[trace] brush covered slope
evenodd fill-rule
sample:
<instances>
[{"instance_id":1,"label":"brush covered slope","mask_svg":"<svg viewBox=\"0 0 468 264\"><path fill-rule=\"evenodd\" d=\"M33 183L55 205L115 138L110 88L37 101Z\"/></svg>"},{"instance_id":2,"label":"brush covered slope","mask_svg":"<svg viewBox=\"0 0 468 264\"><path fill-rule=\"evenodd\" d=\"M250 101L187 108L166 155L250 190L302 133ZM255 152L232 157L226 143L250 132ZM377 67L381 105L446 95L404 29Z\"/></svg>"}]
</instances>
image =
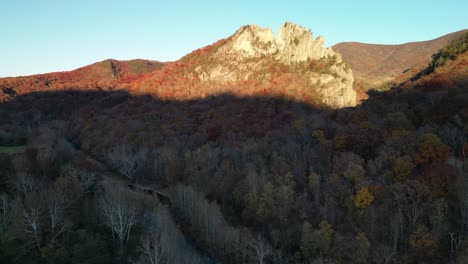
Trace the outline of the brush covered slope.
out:
<instances>
[{"instance_id":1,"label":"brush covered slope","mask_svg":"<svg viewBox=\"0 0 468 264\"><path fill-rule=\"evenodd\" d=\"M401 74L412 68L424 69L433 54L456 38L463 34L467 30L464 30L448 34L439 38L427 41L406 43L399 45L389 45L369 44L354 42L350 42L338 43L332 47L342 55L344 60L353 71L356 81L357 87L366 90L370 88L375 88L392 81Z\"/></svg>"},{"instance_id":2,"label":"brush covered slope","mask_svg":"<svg viewBox=\"0 0 468 264\"><path fill-rule=\"evenodd\" d=\"M121 61L109 59L86 66L72 71L51 73L20 77L0 78L0 100L6 100L17 94L23 94L37 91L71 89L96 89L112 87L117 80L124 81L134 78L138 75L156 70L162 67L164 64L156 61L140 60Z\"/></svg>"},{"instance_id":3,"label":"brush covered slope","mask_svg":"<svg viewBox=\"0 0 468 264\"><path fill-rule=\"evenodd\" d=\"M436 53L432 55L430 62L425 65L418 65L406 71L402 74L396 77L394 81L390 84L386 86L391 89L394 88L394 92L403 89L423 88L427 91L446 89L447 90L456 87L467 87L468 83L468 31L467 31L451 41L449 44L443 47ZM370 92L376 92L373 88Z\"/></svg>"},{"instance_id":4,"label":"brush covered slope","mask_svg":"<svg viewBox=\"0 0 468 264\"><path fill-rule=\"evenodd\" d=\"M281 96L318 105L338 108L356 105L356 93L353 87L354 78L350 69L346 67L339 54L335 53L332 49L323 47L324 41L323 36L314 39L310 31L300 26L287 22L280 27L277 39L269 28L265 29L255 25L243 26L233 35L214 44L195 51L176 62L168 65L163 69L136 80L130 84L131 90L156 94L161 97L168 98L194 98L223 93L232 93L238 95L264 95Z\"/></svg>"}]
</instances>

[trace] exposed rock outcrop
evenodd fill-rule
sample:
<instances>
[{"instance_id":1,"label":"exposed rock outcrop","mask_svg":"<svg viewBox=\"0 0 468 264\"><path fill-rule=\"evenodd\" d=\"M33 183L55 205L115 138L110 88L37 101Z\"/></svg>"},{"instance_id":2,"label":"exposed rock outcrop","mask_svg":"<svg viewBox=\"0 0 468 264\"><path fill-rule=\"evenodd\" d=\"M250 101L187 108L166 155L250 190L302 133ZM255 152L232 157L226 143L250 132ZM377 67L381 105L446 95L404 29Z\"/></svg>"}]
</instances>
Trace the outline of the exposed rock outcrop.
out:
<instances>
[{"instance_id":1,"label":"exposed rock outcrop","mask_svg":"<svg viewBox=\"0 0 468 264\"><path fill-rule=\"evenodd\" d=\"M339 56L330 48L324 48L325 39L321 36L314 40L311 31L299 25L293 24L289 22L285 22L280 28L278 33L278 37L276 41L276 45L279 51L278 54L282 61L289 62L293 62L304 61L310 59L318 59L329 56Z\"/></svg>"},{"instance_id":2,"label":"exposed rock outcrop","mask_svg":"<svg viewBox=\"0 0 468 264\"><path fill-rule=\"evenodd\" d=\"M246 81L254 78L263 82L279 77L280 73L275 75L268 70L274 64L286 65L285 73L297 75L296 79L301 79L300 85L310 85L300 89L313 91L315 99L330 106L338 108L356 105L356 92L353 88L354 77L351 71L343 62L341 56L330 48L324 48L324 38L320 36L314 39L310 30L287 21L280 28L276 39L271 29L252 25L243 26L230 37L207 58L205 63L196 67L195 72L202 81L219 82L227 82Z\"/></svg>"},{"instance_id":3,"label":"exposed rock outcrop","mask_svg":"<svg viewBox=\"0 0 468 264\"><path fill-rule=\"evenodd\" d=\"M251 57L257 57L267 55L272 55L276 58L286 63L306 61L312 59L318 59L329 56L340 56L330 48L324 48L325 39L321 36L314 39L311 31L299 25L286 22L280 28L276 39L271 29L267 28L262 28L256 25L249 25L241 27L234 35L230 37L228 43L219 50L219 53L226 53L239 52L242 58Z\"/></svg>"}]
</instances>

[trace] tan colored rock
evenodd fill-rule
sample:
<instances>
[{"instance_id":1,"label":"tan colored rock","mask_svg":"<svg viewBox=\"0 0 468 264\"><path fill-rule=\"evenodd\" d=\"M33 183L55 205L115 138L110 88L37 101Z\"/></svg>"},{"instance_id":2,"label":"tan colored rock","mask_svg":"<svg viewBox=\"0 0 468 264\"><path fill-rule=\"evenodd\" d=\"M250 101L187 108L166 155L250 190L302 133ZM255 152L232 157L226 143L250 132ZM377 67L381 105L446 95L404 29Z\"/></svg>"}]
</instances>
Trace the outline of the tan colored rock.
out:
<instances>
[{"instance_id":1,"label":"tan colored rock","mask_svg":"<svg viewBox=\"0 0 468 264\"><path fill-rule=\"evenodd\" d=\"M225 45L225 51L231 49L231 50L241 52L241 54L245 55L249 57L258 56L272 52L274 48L275 38L273 32L268 28L263 29L256 25L247 25L249 26L244 26L235 33L232 37L235 41L232 42L231 45Z\"/></svg>"},{"instance_id":2,"label":"tan colored rock","mask_svg":"<svg viewBox=\"0 0 468 264\"><path fill-rule=\"evenodd\" d=\"M311 83L320 85L320 94L316 95L326 104L338 108L356 105L356 92L353 88L354 79L351 70L347 68L342 61L341 56L329 48L324 47L325 39L320 36L314 40L311 31L299 25L287 22L280 27L277 39L270 28L262 28L256 25L243 26L227 39L226 43L217 50L208 60L209 64L196 68L196 72L202 81L219 82L231 82L248 80L252 76L266 80L272 77L266 70L269 63L283 63L289 65L305 65L301 68L300 78L305 78ZM322 59L335 62L330 67L321 73L317 73L307 67L309 61Z\"/></svg>"},{"instance_id":3,"label":"tan colored rock","mask_svg":"<svg viewBox=\"0 0 468 264\"><path fill-rule=\"evenodd\" d=\"M337 55L329 48L324 48L323 46L325 41L323 37L319 36L315 41L311 31L299 25L293 24L289 22L285 22L280 28L278 32L278 37L276 41L276 45L279 50L278 56L280 57L282 61L289 62L305 61L309 59L319 59L328 56Z\"/></svg>"}]
</instances>

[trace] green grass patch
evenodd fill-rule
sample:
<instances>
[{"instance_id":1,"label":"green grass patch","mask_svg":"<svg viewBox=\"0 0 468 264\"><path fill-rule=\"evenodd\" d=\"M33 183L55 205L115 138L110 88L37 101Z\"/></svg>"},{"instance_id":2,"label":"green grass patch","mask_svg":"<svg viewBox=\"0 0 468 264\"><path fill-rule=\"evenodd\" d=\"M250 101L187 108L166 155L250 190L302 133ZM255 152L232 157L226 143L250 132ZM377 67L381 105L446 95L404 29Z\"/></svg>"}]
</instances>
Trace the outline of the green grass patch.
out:
<instances>
[{"instance_id":1,"label":"green grass patch","mask_svg":"<svg viewBox=\"0 0 468 264\"><path fill-rule=\"evenodd\" d=\"M0 146L0 154L14 154L23 153L25 151L26 147L27 146L24 145L20 146Z\"/></svg>"}]
</instances>

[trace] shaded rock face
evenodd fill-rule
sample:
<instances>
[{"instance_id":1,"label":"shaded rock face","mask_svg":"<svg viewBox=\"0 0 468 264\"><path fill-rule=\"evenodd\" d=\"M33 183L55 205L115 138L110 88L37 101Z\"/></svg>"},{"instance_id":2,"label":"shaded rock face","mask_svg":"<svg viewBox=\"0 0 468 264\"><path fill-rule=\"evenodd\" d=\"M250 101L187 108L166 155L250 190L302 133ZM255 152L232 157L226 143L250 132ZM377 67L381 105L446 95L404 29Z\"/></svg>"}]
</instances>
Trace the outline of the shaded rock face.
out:
<instances>
[{"instance_id":1,"label":"shaded rock face","mask_svg":"<svg viewBox=\"0 0 468 264\"><path fill-rule=\"evenodd\" d=\"M332 107L339 108L356 105L357 96L353 86L354 79L351 71L343 62L341 56L330 48L324 48L324 38L320 36L314 40L311 31L299 25L287 22L280 27L276 39L271 29L252 25L243 26L227 39L225 44L218 48L209 59L210 63L198 67L194 70L202 81L219 82L227 82L246 81L255 77L264 79L275 78L266 70L273 64L283 64L293 68L299 72L298 78L306 78L306 82L319 87L315 95L325 104ZM310 63L314 61L326 61L326 69L317 70L309 67Z\"/></svg>"}]
</instances>

